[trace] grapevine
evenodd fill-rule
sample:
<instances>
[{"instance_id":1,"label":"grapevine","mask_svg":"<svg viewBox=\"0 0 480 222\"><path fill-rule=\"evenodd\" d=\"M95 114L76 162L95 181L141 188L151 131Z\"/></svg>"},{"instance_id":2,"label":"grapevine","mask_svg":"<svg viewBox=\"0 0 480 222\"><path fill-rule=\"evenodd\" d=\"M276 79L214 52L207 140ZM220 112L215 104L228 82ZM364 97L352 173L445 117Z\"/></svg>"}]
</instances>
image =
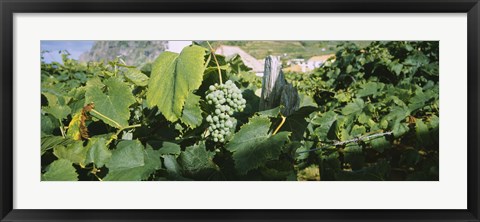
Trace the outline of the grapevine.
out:
<instances>
[{"instance_id":1,"label":"grapevine","mask_svg":"<svg viewBox=\"0 0 480 222\"><path fill-rule=\"evenodd\" d=\"M80 62L64 54L61 63L41 60L41 181L145 181L188 180L248 181L327 180L345 181L354 180L439 180L439 42L431 41L345 42L332 48L330 57L322 64L304 72L295 71L294 65L288 63L293 57L286 57L289 47L297 47L295 42L273 42L276 47L267 50L269 55L282 55L281 64L286 87L271 88L280 95L279 105L261 106L264 83L261 67L253 70L239 54L228 56L221 50L222 46L238 46L247 53L253 55L251 50L258 45L247 42L212 42L204 41L184 47L181 52L160 51L157 58L134 65L126 57L104 62ZM327 43L298 41L309 50L311 46ZM265 63L261 57L255 57L261 65ZM287 105L286 101L290 101L289 112L285 112ZM109 48L100 43L98 49Z\"/></svg>"}]
</instances>

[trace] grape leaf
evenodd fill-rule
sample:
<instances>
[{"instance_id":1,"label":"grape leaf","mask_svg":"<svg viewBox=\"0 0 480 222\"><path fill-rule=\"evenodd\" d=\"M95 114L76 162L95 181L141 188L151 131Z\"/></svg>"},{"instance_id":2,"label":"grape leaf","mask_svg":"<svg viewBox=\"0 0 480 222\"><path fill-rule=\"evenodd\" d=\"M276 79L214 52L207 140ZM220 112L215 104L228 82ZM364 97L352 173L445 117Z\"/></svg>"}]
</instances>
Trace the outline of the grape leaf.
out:
<instances>
[{"instance_id":1,"label":"grape leaf","mask_svg":"<svg viewBox=\"0 0 480 222\"><path fill-rule=\"evenodd\" d=\"M187 98L185 104L183 111L182 118L181 116L181 121L192 129L198 126L202 123L202 117L201 113L202 111L200 107L200 96L198 96L192 93L190 93Z\"/></svg>"},{"instance_id":2,"label":"grape leaf","mask_svg":"<svg viewBox=\"0 0 480 222\"><path fill-rule=\"evenodd\" d=\"M130 112L129 108L135 101L132 91L123 81L118 78L109 78L104 81L106 88L106 92L104 93L101 88L93 84L89 85L88 83L85 96L86 100L85 99L86 104L93 102L95 106L94 111L89 112L104 122L109 125L118 128L122 128L128 126L128 120L130 117Z\"/></svg>"},{"instance_id":3,"label":"grape leaf","mask_svg":"<svg viewBox=\"0 0 480 222\"><path fill-rule=\"evenodd\" d=\"M398 138L402 136L406 133L407 133L409 129L407 124L402 122L401 120L396 120L398 121L393 122L392 128L393 134L395 138Z\"/></svg>"},{"instance_id":4,"label":"grape leaf","mask_svg":"<svg viewBox=\"0 0 480 222\"><path fill-rule=\"evenodd\" d=\"M311 123L320 126L315 129L315 133L322 141L326 141L327 139L328 133L333 125L337 118L337 114L333 111L329 111L325 113L320 117L318 116L312 119Z\"/></svg>"},{"instance_id":5,"label":"grape leaf","mask_svg":"<svg viewBox=\"0 0 480 222\"><path fill-rule=\"evenodd\" d=\"M125 73L125 77L130 81L136 85L139 86L146 86L148 83L149 77L144 74L139 70L134 68L129 68Z\"/></svg>"},{"instance_id":6,"label":"grape leaf","mask_svg":"<svg viewBox=\"0 0 480 222\"><path fill-rule=\"evenodd\" d=\"M363 100L358 98L352 103L348 103L342 110L342 114L345 115L357 114L361 112L363 109L365 105Z\"/></svg>"},{"instance_id":7,"label":"grape leaf","mask_svg":"<svg viewBox=\"0 0 480 222\"><path fill-rule=\"evenodd\" d=\"M368 82L365 84L361 85L361 89L358 90L356 95L359 97L363 97L373 95L375 95L378 91L381 86L381 85L375 82Z\"/></svg>"},{"instance_id":8,"label":"grape leaf","mask_svg":"<svg viewBox=\"0 0 480 222\"><path fill-rule=\"evenodd\" d=\"M306 107L318 107L318 106L315 101L312 97L307 95L303 93L299 93L299 94L300 99L299 108Z\"/></svg>"},{"instance_id":9,"label":"grape leaf","mask_svg":"<svg viewBox=\"0 0 480 222\"><path fill-rule=\"evenodd\" d=\"M378 152L383 153L385 149L389 149L391 146L390 142L383 137L377 137L379 138L375 138L369 141L373 149L377 150Z\"/></svg>"},{"instance_id":10,"label":"grape leaf","mask_svg":"<svg viewBox=\"0 0 480 222\"><path fill-rule=\"evenodd\" d=\"M41 176L41 180L44 181L77 181L78 179L78 175L75 169L72 165L72 162L68 160L64 159L58 159L60 160L56 160L46 167L46 172Z\"/></svg>"},{"instance_id":11,"label":"grape leaf","mask_svg":"<svg viewBox=\"0 0 480 222\"><path fill-rule=\"evenodd\" d=\"M106 144L106 140L104 138L100 138L96 137L98 138L90 138L88 144L86 148L88 150L86 154L86 164L90 163L94 163L96 167L103 167L110 159L112 155L112 152L107 148Z\"/></svg>"},{"instance_id":12,"label":"grape leaf","mask_svg":"<svg viewBox=\"0 0 480 222\"><path fill-rule=\"evenodd\" d=\"M157 170L162 168L162 164L160 156L160 154L158 150L154 150L150 147L147 147L144 151L145 166L144 164L142 175L141 174L142 179L146 179L153 173Z\"/></svg>"},{"instance_id":13,"label":"grape leaf","mask_svg":"<svg viewBox=\"0 0 480 222\"><path fill-rule=\"evenodd\" d=\"M149 88L146 98L148 106L151 107L157 106L166 119L173 122L182 116L182 109L189 93L199 88L203 80L204 64L204 59L205 49L198 46L191 46L183 49L181 53L179 54L171 52L164 52L158 56L153 65L151 76L148 86Z\"/></svg>"},{"instance_id":14,"label":"grape leaf","mask_svg":"<svg viewBox=\"0 0 480 222\"><path fill-rule=\"evenodd\" d=\"M127 169L131 168L140 167L144 165L143 145L138 141L122 141L117 144L116 149L112 152L111 160L105 165L112 171L118 169Z\"/></svg>"},{"instance_id":15,"label":"grape leaf","mask_svg":"<svg viewBox=\"0 0 480 222\"><path fill-rule=\"evenodd\" d=\"M366 129L365 126L361 125L353 125L353 126L350 132L350 135L355 136L360 136L366 133Z\"/></svg>"},{"instance_id":16,"label":"grape leaf","mask_svg":"<svg viewBox=\"0 0 480 222\"><path fill-rule=\"evenodd\" d=\"M162 147L158 150L161 155L172 154L173 154L177 155L181 153L181 149L180 145L179 145L175 143L167 142L163 142Z\"/></svg>"},{"instance_id":17,"label":"grape leaf","mask_svg":"<svg viewBox=\"0 0 480 222\"><path fill-rule=\"evenodd\" d=\"M164 160L164 164L168 173L172 176L175 177L181 177L181 173L182 173L181 167L178 163L175 156L173 155L167 155L163 156Z\"/></svg>"},{"instance_id":18,"label":"grape leaf","mask_svg":"<svg viewBox=\"0 0 480 222\"><path fill-rule=\"evenodd\" d=\"M72 119L69 124L68 127L66 134L69 138L71 138L75 140L80 140L82 139L81 135L80 126L82 113L80 111L73 115Z\"/></svg>"},{"instance_id":19,"label":"grape leaf","mask_svg":"<svg viewBox=\"0 0 480 222\"><path fill-rule=\"evenodd\" d=\"M211 174L213 168L214 171L218 169L218 167L213 161L213 157L215 156L215 152L207 151L204 143L203 142L199 144L187 147L184 152L182 152L179 158L179 163L183 166L184 172L193 175L200 174L204 172Z\"/></svg>"},{"instance_id":20,"label":"grape leaf","mask_svg":"<svg viewBox=\"0 0 480 222\"><path fill-rule=\"evenodd\" d=\"M316 108L312 106L304 106L287 117L285 122L281 129L282 131L286 130L287 131L292 132L292 139L295 140L301 140L308 125L308 123L306 119L310 114L316 110Z\"/></svg>"},{"instance_id":21,"label":"grape leaf","mask_svg":"<svg viewBox=\"0 0 480 222\"><path fill-rule=\"evenodd\" d=\"M69 106L68 106L63 98L52 93L45 92L41 93L47 98L48 102L48 106L46 106L42 107L43 111L50 114L56 118L60 120L65 119L71 112L71 110Z\"/></svg>"},{"instance_id":22,"label":"grape leaf","mask_svg":"<svg viewBox=\"0 0 480 222\"><path fill-rule=\"evenodd\" d=\"M428 146L430 145L432 140L429 133L428 126L420 119L416 119L415 127L417 140L419 141L421 145Z\"/></svg>"},{"instance_id":23,"label":"grape leaf","mask_svg":"<svg viewBox=\"0 0 480 222\"><path fill-rule=\"evenodd\" d=\"M160 153L150 148L144 149L142 144L137 140L130 140L126 141L122 141L117 144L117 148L112 153L111 159L105 166L110 169L104 180L109 181L135 181L147 179L154 171L161 168Z\"/></svg>"},{"instance_id":24,"label":"grape leaf","mask_svg":"<svg viewBox=\"0 0 480 222\"><path fill-rule=\"evenodd\" d=\"M60 159L65 159L77 164L84 165L87 149L83 147L83 145L81 141L77 141L74 143L70 144L66 146L55 146L53 152L56 157Z\"/></svg>"},{"instance_id":25,"label":"grape leaf","mask_svg":"<svg viewBox=\"0 0 480 222\"><path fill-rule=\"evenodd\" d=\"M261 116L272 117L278 117L281 112L282 106L282 105L276 107L271 109L265 110L259 112L257 113Z\"/></svg>"},{"instance_id":26,"label":"grape leaf","mask_svg":"<svg viewBox=\"0 0 480 222\"><path fill-rule=\"evenodd\" d=\"M59 104L42 108L45 112L50 114L56 118L61 120L66 118L70 113L71 111L70 107L69 107L65 105L57 105Z\"/></svg>"},{"instance_id":27,"label":"grape leaf","mask_svg":"<svg viewBox=\"0 0 480 222\"><path fill-rule=\"evenodd\" d=\"M69 138L64 138L61 136L56 136L48 135L46 136L42 136L41 139L41 155L42 155L47 151L58 145L61 146L65 146L75 142L75 141Z\"/></svg>"},{"instance_id":28,"label":"grape leaf","mask_svg":"<svg viewBox=\"0 0 480 222\"><path fill-rule=\"evenodd\" d=\"M250 170L260 167L268 160L272 160L278 158L285 142L287 142L290 132L280 132L273 136L268 133L271 124L268 117L260 116L255 116L246 124L242 126L240 130L236 133L230 142L226 145L226 149L232 152L235 163L235 167L240 174L245 174Z\"/></svg>"},{"instance_id":29,"label":"grape leaf","mask_svg":"<svg viewBox=\"0 0 480 222\"><path fill-rule=\"evenodd\" d=\"M53 117L52 117L48 115L41 115L41 132L47 134L52 134L53 130L57 127L58 127L58 121L54 121Z\"/></svg>"}]
</instances>

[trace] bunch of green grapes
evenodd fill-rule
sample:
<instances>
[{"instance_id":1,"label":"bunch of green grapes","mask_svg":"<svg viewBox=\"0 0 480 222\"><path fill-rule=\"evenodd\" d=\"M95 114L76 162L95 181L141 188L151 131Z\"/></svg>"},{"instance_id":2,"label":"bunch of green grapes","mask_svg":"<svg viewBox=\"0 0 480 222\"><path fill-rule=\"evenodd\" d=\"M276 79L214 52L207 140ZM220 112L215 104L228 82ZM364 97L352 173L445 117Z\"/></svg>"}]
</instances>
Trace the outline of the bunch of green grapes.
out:
<instances>
[{"instance_id":1,"label":"bunch of green grapes","mask_svg":"<svg viewBox=\"0 0 480 222\"><path fill-rule=\"evenodd\" d=\"M206 96L207 104L214 105L215 109L213 113L207 116L206 120L210 125L208 128L210 135L214 142L219 142L223 143L226 139L231 133L234 129L236 125L236 119L232 115L236 112L242 112L246 105L246 100L242 96L241 92L234 83L230 79L224 84L216 84L210 86Z\"/></svg>"}]
</instances>

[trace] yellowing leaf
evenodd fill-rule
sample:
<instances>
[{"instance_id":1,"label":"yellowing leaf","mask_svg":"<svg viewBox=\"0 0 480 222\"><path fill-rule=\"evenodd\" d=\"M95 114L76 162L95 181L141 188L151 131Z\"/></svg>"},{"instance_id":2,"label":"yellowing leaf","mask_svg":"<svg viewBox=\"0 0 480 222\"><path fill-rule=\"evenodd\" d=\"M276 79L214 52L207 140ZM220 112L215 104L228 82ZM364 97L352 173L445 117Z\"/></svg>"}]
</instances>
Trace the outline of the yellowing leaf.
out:
<instances>
[{"instance_id":1,"label":"yellowing leaf","mask_svg":"<svg viewBox=\"0 0 480 222\"><path fill-rule=\"evenodd\" d=\"M66 135L71 138L75 140L79 140L83 139L81 137L80 127L81 117L82 114L81 111L74 115L68 126L68 129Z\"/></svg>"}]
</instances>

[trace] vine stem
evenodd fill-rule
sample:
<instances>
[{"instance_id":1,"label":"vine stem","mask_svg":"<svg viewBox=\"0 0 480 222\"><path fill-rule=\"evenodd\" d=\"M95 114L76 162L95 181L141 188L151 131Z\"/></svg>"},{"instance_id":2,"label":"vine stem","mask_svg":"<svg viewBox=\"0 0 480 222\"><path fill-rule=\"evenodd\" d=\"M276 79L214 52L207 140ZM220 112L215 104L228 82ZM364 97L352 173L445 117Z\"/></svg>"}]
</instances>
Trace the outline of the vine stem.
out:
<instances>
[{"instance_id":1,"label":"vine stem","mask_svg":"<svg viewBox=\"0 0 480 222\"><path fill-rule=\"evenodd\" d=\"M63 138L66 138L64 126L61 120L59 120L60 126L60 130Z\"/></svg>"},{"instance_id":2,"label":"vine stem","mask_svg":"<svg viewBox=\"0 0 480 222\"><path fill-rule=\"evenodd\" d=\"M278 132L285 122L286 118L286 117L281 114L280 114L282 119L280 123L273 133L272 135L274 135Z\"/></svg>"},{"instance_id":3,"label":"vine stem","mask_svg":"<svg viewBox=\"0 0 480 222\"><path fill-rule=\"evenodd\" d=\"M109 145L113 140L118 138L118 136L122 131L127 129L136 128L141 126L141 124L134 124L136 125L131 125L124 127L120 128L115 135L114 134L106 144L107 145Z\"/></svg>"},{"instance_id":4,"label":"vine stem","mask_svg":"<svg viewBox=\"0 0 480 222\"><path fill-rule=\"evenodd\" d=\"M391 131L387 132L386 132L369 135L367 134L362 136L356 137L352 139L344 141L337 141L332 144L336 146L340 145L343 145L349 143L364 141L367 141L373 138L378 137L384 136L386 135L390 135L394 133Z\"/></svg>"},{"instance_id":5,"label":"vine stem","mask_svg":"<svg viewBox=\"0 0 480 222\"><path fill-rule=\"evenodd\" d=\"M222 78L220 66L218 61L215 55L214 49L213 48L209 42L210 41L206 41L210 49L211 53L213 56L216 63L219 75L219 81L221 85L223 81L222 82Z\"/></svg>"},{"instance_id":6,"label":"vine stem","mask_svg":"<svg viewBox=\"0 0 480 222\"><path fill-rule=\"evenodd\" d=\"M328 145L320 148L316 148L308 150L297 152L298 153L304 153L316 151L320 150L327 147L338 146L350 143L357 143L361 141L367 141L372 139L373 138L379 137L387 135L391 135L394 133L391 131L387 131L389 132L383 132L375 134L372 134L368 133L364 135L356 137L355 138L343 141L334 141L333 144Z\"/></svg>"},{"instance_id":7,"label":"vine stem","mask_svg":"<svg viewBox=\"0 0 480 222\"><path fill-rule=\"evenodd\" d=\"M92 112L112 122L119 128L123 128L122 127L120 124L108 117L94 109L91 109L90 112Z\"/></svg>"},{"instance_id":8,"label":"vine stem","mask_svg":"<svg viewBox=\"0 0 480 222\"><path fill-rule=\"evenodd\" d=\"M99 177L96 173L101 171L99 170L94 166L93 165L93 170L92 168L91 172L99 181L103 181L102 178Z\"/></svg>"},{"instance_id":9,"label":"vine stem","mask_svg":"<svg viewBox=\"0 0 480 222\"><path fill-rule=\"evenodd\" d=\"M91 109L90 112L92 112L112 122L117 126L118 130L115 135L114 134L106 144L107 145L109 145L114 139L118 138L118 136L123 130L140 127L142 125L140 124L131 125L124 127L123 127L118 123L112 119L105 115L101 113L94 109Z\"/></svg>"}]
</instances>

